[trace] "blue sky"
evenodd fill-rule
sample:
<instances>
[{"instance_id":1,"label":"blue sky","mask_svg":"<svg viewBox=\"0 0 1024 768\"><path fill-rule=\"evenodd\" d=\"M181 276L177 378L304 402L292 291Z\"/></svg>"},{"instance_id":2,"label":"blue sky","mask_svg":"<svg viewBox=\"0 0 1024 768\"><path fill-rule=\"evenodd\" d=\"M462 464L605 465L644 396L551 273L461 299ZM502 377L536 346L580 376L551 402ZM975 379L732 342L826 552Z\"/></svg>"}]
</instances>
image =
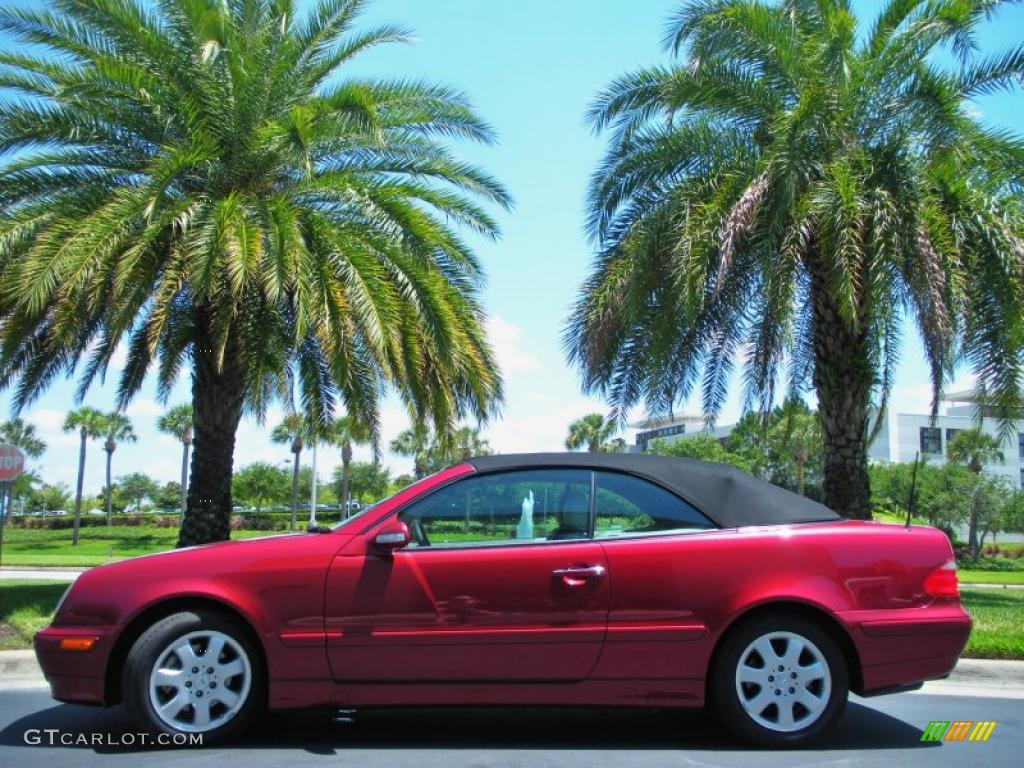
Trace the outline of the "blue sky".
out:
<instances>
[{"instance_id":1,"label":"blue sky","mask_svg":"<svg viewBox=\"0 0 1024 768\"><path fill-rule=\"evenodd\" d=\"M520 0L514 3L473 0L376 0L364 15L364 22L397 21L415 30L415 45L387 47L368 53L348 68L350 74L417 78L443 82L468 92L479 111L499 132L498 146L459 148L466 157L484 166L507 186L517 202L511 212L499 214L504 236L497 242L473 241L489 276L484 296L492 338L505 374L507 395L501 418L484 429L498 451L560 450L568 422L592 410L605 410L601 401L581 395L576 373L566 365L560 343L561 330L575 292L587 270L592 251L582 231L585 185L602 152L603 141L586 130L582 114L597 91L618 73L647 64L666 61L659 43L665 19L680 0ZM115 453L114 475L143 470L162 481L176 479L179 453L173 441L156 433L154 422L163 409L149 384L128 411L140 436L139 442ZM72 405L73 383L59 381L23 416L35 423L51 447L37 466L48 481L74 482L77 439L60 431L63 415ZM909 328L892 408L917 412L927 408L929 387L918 341ZM239 432L236 467L257 459L278 463L288 458L287 449L269 443L266 429L247 421ZM1006 9L979 35L979 45L992 52L1019 42L1024 23L1024 7ZM977 107L986 120L1024 132L1024 95L1017 93L986 98ZM93 493L102 487L102 452L95 443L87 467L86 490ZM400 405L388 400L384 409L384 432L388 439L407 425ZM111 406L113 385L95 387L85 402L103 410ZM739 414L738 385L719 421L732 421ZM332 451L321 452L321 478L339 461ZM873 17L880 2L854 2L863 19ZM410 463L399 456L384 457L395 472L408 471ZM188 378L181 381L171 404L187 400ZM9 412L9 394L0 392L0 418ZM696 398L682 410L700 412Z\"/></svg>"}]
</instances>

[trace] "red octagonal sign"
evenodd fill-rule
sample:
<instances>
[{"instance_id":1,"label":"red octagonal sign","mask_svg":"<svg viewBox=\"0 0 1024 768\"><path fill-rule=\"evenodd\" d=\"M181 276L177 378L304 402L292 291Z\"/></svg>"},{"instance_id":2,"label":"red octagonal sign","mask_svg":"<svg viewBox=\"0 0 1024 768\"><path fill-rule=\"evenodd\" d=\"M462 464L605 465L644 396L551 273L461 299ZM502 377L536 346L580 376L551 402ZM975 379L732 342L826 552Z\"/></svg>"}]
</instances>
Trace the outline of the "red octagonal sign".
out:
<instances>
[{"instance_id":1,"label":"red octagonal sign","mask_svg":"<svg viewBox=\"0 0 1024 768\"><path fill-rule=\"evenodd\" d=\"M24 467L24 455L20 449L13 445L0 445L0 482L9 482L16 478L22 471Z\"/></svg>"}]
</instances>

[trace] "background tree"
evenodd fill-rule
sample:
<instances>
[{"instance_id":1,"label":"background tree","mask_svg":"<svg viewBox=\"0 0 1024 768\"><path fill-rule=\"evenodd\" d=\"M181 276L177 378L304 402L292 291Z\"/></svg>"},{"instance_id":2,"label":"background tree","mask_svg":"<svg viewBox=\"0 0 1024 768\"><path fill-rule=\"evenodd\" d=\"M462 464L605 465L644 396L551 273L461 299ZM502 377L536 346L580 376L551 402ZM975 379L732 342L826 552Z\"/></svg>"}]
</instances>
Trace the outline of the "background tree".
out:
<instances>
[{"instance_id":1,"label":"background tree","mask_svg":"<svg viewBox=\"0 0 1024 768\"><path fill-rule=\"evenodd\" d=\"M46 450L46 443L36 435L35 426L18 417L10 420L0 423L0 443L15 445L29 458L40 458ZM20 484L16 483L18 479L27 474L23 472L14 482L8 484L6 502L3 506L4 510L10 510L15 497L25 495L29 488L24 481Z\"/></svg>"},{"instance_id":2,"label":"background tree","mask_svg":"<svg viewBox=\"0 0 1024 768\"><path fill-rule=\"evenodd\" d=\"M479 428L465 426L438 433L427 425L415 425L399 434L390 444L391 451L412 458L414 463L414 476L417 480L464 460L472 456L490 455L492 451L488 442L482 435Z\"/></svg>"},{"instance_id":3,"label":"background tree","mask_svg":"<svg viewBox=\"0 0 1024 768\"><path fill-rule=\"evenodd\" d=\"M982 472L986 464L995 463L1003 463L1005 459L1001 446L1001 442L995 437L976 428L961 429L947 445L947 457L949 461L963 464L977 475Z\"/></svg>"},{"instance_id":4,"label":"background tree","mask_svg":"<svg viewBox=\"0 0 1024 768\"><path fill-rule=\"evenodd\" d=\"M727 450L717 438L707 433L698 433L693 435L673 440L657 439L651 441L645 453L657 455L689 458L726 464L742 470L750 474L754 474L754 465L746 456Z\"/></svg>"},{"instance_id":5,"label":"background tree","mask_svg":"<svg viewBox=\"0 0 1024 768\"><path fill-rule=\"evenodd\" d=\"M340 448L342 461L341 470L341 481L339 487L339 498L341 505L341 514L343 519L348 516L349 512L348 506L350 498L349 485L353 453L353 445L364 445L370 443L373 439L372 431L352 417L344 416L337 419L327 427L324 437L325 441Z\"/></svg>"},{"instance_id":6,"label":"background tree","mask_svg":"<svg viewBox=\"0 0 1024 768\"><path fill-rule=\"evenodd\" d=\"M426 477L428 473L430 442L429 432L423 428L419 428L414 426L401 432L390 442L390 447L393 452L411 458L414 465L414 476L416 480Z\"/></svg>"},{"instance_id":7,"label":"background tree","mask_svg":"<svg viewBox=\"0 0 1024 768\"><path fill-rule=\"evenodd\" d=\"M78 432L80 439L77 480L76 484L74 517L72 543L74 547L78 545L87 444L88 439L96 439L104 436L106 425L106 416L96 409L86 406L68 413L63 424L63 432Z\"/></svg>"},{"instance_id":8,"label":"background tree","mask_svg":"<svg viewBox=\"0 0 1024 768\"><path fill-rule=\"evenodd\" d=\"M501 397L500 378L482 324L480 265L455 228L495 237L498 228L484 205L508 206L509 197L495 180L450 152L448 141L492 142L494 133L474 112L465 96L449 88L414 81L346 77L344 65L363 50L408 37L395 25L355 31L361 0L229 2L90 0L58 3L56 8L6 6L0 13L6 47L0 89L30 96L0 100L0 286L0 387L15 385L15 409L31 401L60 373L81 369L78 394L83 395L123 342L130 351L118 383L116 406L125 408L155 366L159 392L166 396L182 369L191 369L194 439L187 507L177 543L187 545L228 538L235 434L243 413L261 414L294 383L311 420L325 425L336 406L378 432L380 391L390 385L414 415L446 431L465 415L486 420Z\"/></svg>"},{"instance_id":9,"label":"background tree","mask_svg":"<svg viewBox=\"0 0 1024 768\"><path fill-rule=\"evenodd\" d=\"M392 478L387 489L386 495L392 495L406 488L416 482L416 477L409 474L402 474Z\"/></svg>"},{"instance_id":10,"label":"background tree","mask_svg":"<svg viewBox=\"0 0 1024 768\"><path fill-rule=\"evenodd\" d=\"M820 499L823 463L822 437L819 417L800 399L790 399L767 414L751 411L744 415L725 441L727 450L745 456L749 461L755 474L775 484L804 495Z\"/></svg>"},{"instance_id":11,"label":"background tree","mask_svg":"<svg viewBox=\"0 0 1024 768\"><path fill-rule=\"evenodd\" d=\"M19 418L14 418L0 423L0 443L16 445L29 458L41 458L47 447L46 442L39 438L34 425Z\"/></svg>"},{"instance_id":12,"label":"background tree","mask_svg":"<svg viewBox=\"0 0 1024 768\"><path fill-rule=\"evenodd\" d=\"M37 488L33 488L27 501L26 511L37 513L60 511L66 511L71 504L72 496L67 486L61 482L51 485L44 482Z\"/></svg>"},{"instance_id":13,"label":"background tree","mask_svg":"<svg viewBox=\"0 0 1024 768\"><path fill-rule=\"evenodd\" d=\"M180 503L182 496L182 488L179 482L173 481L168 481L151 497L154 504L160 511L164 511L180 509Z\"/></svg>"},{"instance_id":14,"label":"background tree","mask_svg":"<svg viewBox=\"0 0 1024 768\"><path fill-rule=\"evenodd\" d=\"M569 358L581 368L584 390L607 396L617 419L642 400L653 415L667 412L701 386L704 413L713 419L721 410L737 361L743 365L746 404L767 413L782 390L792 397L814 386L824 436L824 501L843 515L869 516L867 455L872 407L882 418L892 385L904 317L916 318L931 371L934 411L957 356L977 373L982 400L1010 428L1024 391L1024 211L1020 203L1024 147L1020 137L987 126L970 106L975 96L1017 86L1024 67L1024 46L988 57L977 57L973 40L977 27L1002 4L999 0L888 0L868 30L861 30L847 0L714 0L680 3L665 38L676 59L668 65L629 73L610 84L589 112L592 127L610 133L609 148L589 187L590 230L599 250L564 335ZM961 55L948 67L939 53L950 44Z\"/></svg>"},{"instance_id":15,"label":"background tree","mask_svg":"<svg viewBox=\"0 0 1024 768\"><path fill-rule=\"evenodd\" d=\"M972 506L968 522L969 530L968 544L975 560L979 552L979 530L983 517L988 517L985 496L994 494L994 491L988 494L980 481L980 475L985 465L994 462L1003 463L1004 457L999 440L977 428L963 429L947 445L947 457L949 461L963 464L979 478L979 482L973 496L975 502ZM997 505L988 503L988 509Z\"/></svg>"},{"instance_id":16,"label":"background tree","mask_svg":"<svg viewBox=\"0 0 1024 768\"><path fill-rule=\"evenodd\" d=\"M616 422L599 413L593 413L584 416L570 424L565 444L566 448L570 450L577 450L585 446L588 452L604 452L609 447L609 441L618 430L618 426Z\"/></svg>"},{"instance_id":17,"label":"background tree","mask_svg":"<svg viewBox=\"0 0 1024 768\"><path fill-rule=\"evenodd\" d=\"M492 455L492 450L488 441L482 435L478 428L464 426L454 430L448 438L437 443L434 450L443 466L437 467L437 471L451 465L475 456Z\"/></svg>"},{"instance_id":18,"label":"background tree","mask_svg":"<svg viewBox=\"0 0 1024 768\"><path fill-rule=\"evenodd\" d=\"M118 412L112 412L105 415L103 433L105 438L104 449L106 455L105 478L105 502L106 522L108 526L112 524L112 483L111 472L113 455L119 442L135 442L137 438L130 420L124 415Z\"/></svg>"},{"instance_id":19,"label":"background tree","mask_svg":"<svg viewBox=\"0 0 1024 768\"><path fill-rule=\"evenodd\" d=\"M294 530L296 526L299 492L300 457L304 446L304 442L309 434L309 424L302 414L293 412L286 415L282 422L275 426L271 433L271 438L274 443L288 445L290 451L293 455L293 463L290 505L291 511L290 530Z\"/></svg>"},{"instance_id":20,"label":"background tree","mask_svg":"<svg viewBox=\"0 0 1024 768\"><path fill-rule=\"evenodd\" d=\"M147 500L155 500L161 489L159 484L145 473L135 472L118 478L118 491L127 503L126 508L136 512L142 512L143 502Z\"/></svg>"},{"instance_id":21,"label":"background tree","mask_svg":"<svg viewBox=\"0 0 1024 768\"><path fill-rule=\"evenodd\" d=\"M387 495L391 482L389 470L378 462L363 462L355 461L350 464L347 487L342 466L336 467L333 474L334 484L337 490L339 500L343 499L346 488L351 498L361 503L374 503L381 500Z\"/></svg>"},{"instance_id":22,"label":"background tree","mask_svg":"<svg viewBox=\"0 0 1024 768\"><path fill-rule=\"evenodd\" d=\"M19 474L17 478L9 484L8 499L7 506L4 508L13 511L17 502L21 502L21 510L24 510L28 499L36 488L40 487L43 481L41 475L35 470L28 469Z\"/></svg>"},{"instance_id":23,"label":"background tree","mask_svg":"<svg viewBox=\"0 0 1024 768\"><path fill-rule=\"evenodd\" d=\"M255 508L256 516L260 515L264 505L283 501L286 497L289 480L287 473L279 467L265 462L256 462L245 466L236 473L233 479L234 490L240 501Z\"/></svg>"},{"instance_id":24,"label":"background tree","mask_svg":"<svg viewBox=\"0 0 1024 768\"><path fill-rule=\"evenodd\" d=\"M181 404L172 408L160 417L157 422L157 426L160 431L173 437L182 443L182 456L180 480L179 486L180 490L180 511L183 519L187 505L188 473L189 453L193 438L193 412L191 404Z\"/></svg>"},{"instance_id":25,"label":"background tree","mask_svg":"<svg viewBox=\"0 0 1024 768\"><path fill-rule=\"evenodd\" d=\"M943 529L953 536L958 527L967 520L970 510L970 500L976 484L976 477L964 467L956 464L935 464L923 462L918 465L915 476L913 463L876 464L870 467L873 509L905 519L910 502L911 487L914 486L915 514L928 524Z\"/></svg>"}]
</instances>

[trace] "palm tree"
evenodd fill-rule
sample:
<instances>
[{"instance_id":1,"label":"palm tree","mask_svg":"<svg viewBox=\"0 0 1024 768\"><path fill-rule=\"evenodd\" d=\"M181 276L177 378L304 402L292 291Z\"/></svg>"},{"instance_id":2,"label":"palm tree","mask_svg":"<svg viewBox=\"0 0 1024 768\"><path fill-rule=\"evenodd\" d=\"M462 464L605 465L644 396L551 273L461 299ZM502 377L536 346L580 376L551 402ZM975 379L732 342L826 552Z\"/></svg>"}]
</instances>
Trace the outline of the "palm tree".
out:
<instances>
[{"instance_id":1,"label":"palm tree","mask_svg":"<svg viewBox=\"0 0 1024 768\"><path fill-rule=\"evenodd\" d=\"M448 443L446 464L456 463L475 456L491 455L492 451L488 440L482 437L479 429L465 426L457 429L450 435Z\"/></svg>"},{"instance_id":2,"label":"palm tree","mask_svg":"<svg viewBox=\"0 0 1024 768\"><path fill-rule=\"evenodd\" d=\"M105 438L104 449L106 453L106 479L105 498L107 525L112 525L112 479L111 475L112 463L112 457L118 442L135 442L137 438L130 420L122 414L116 411L108 414L104 417L104 427L103 431Z\"/></svg>"},{"instance_id":3,"label":"palm tree","mask_svg":"<svg viewBox=\"0 0 1024 768\"><path fill-rule=\"evenodd\" d=\"M80 443L75 502L75 513L73 525L73 537L72 544L77 547L79 536L87 443L88 439L96 439L104 436L106 427L106 416L95 408L84 406L72 411L67 414L63 426L63 432L79 431Z\"/></svg>"},{"instance_id":4,"label":"palm tree","mask_svg":"<svg viewBox=\"0 0 1024 768\"><path fill-rule=\"evenodd\" d=\"M26 422L20 418L15 418L10 420L0 423L0 443L15 445L29 458L38 458L43 455L47 447L45 442L37 436L34 424ZM9 513L14 497L14 483L7 483L7 497L2 506L5 515Z\"/></svg>"},{"instance_id":5,"label":"palm tree","mask_svg":"<svg viewBox=\"0 0 1024 768\"><path fill-rule=\"evenodd\" d=\"M341 506L342 519L347 517L349 513L349 506L351 471L351 466L353 455L353 445L370 444L373 440L373 434L371 430L352 417L344 416L335 420L327 429L323 437L324 441L340 447L342 459Z\"/></svg>"},{"instance_id":6,"label":"palm tree","mask_svg":"<svg viewBox=\"0 0 1024 768\"><path fill-rule=\"evenodd\" d=\"M947 458L952 462L963 464L976 475L980 475L985 465L994 462L1002 463L1005 459L999 440L976 427L960 430L947 445ZM968 546L972 554L972 558L977 559L979 551L979 542L978 531L980 519L980 506L983 501L979 494L983 485L979 482L971 503L968 521Z\"/></svg>"},{"instance_id":7,"label":"palm tree","mask_svg":"<svg viewBox=\"0 0 1024 768\"><path fill-rule=\"evenodd\" d=\"M891 389L904 316L916 318L930 365L935 408L957 352L972 365L986 402L1008 430L1024 389L1024 213L1019 193L1024 180L1024 145L1019 137L984 125L969 106L976 95L1014 87L1024 70L1024 48L978 60L973 43L977 27L1003 3L998 0L888 0L870 29L862 34L847 0L709 0L682 4L665 36L675 61L620 77L599 97L588 115L595 130L610 130L609 148L589 191L590 228L599 252L564 335L569 358L581 368L584 389L606 395L617 419L642 400L653 414L668 413L699 385L709 421L721 411L736 362L743 364L746 403L767 412L783 386L791 396L815 388L823 430L825 503L846 516L870 516L866 456L872 407L882 416ZM933 54L949 44L961 55L953 68L938 65Z\"/></svg>"},{"instance_id":8,"label":"palm tree","mask_svg":"<svg viewBox=\"0 0 1024 768\"><path fill-rule=\"evenodd\" d=\"M357 53L408 36L395 25L352 31L363 0L321 0L302 9L292 0L231 3L208 0L87 0L58 3L56 10L9 5L0 11L0 30L6 37L0 88L31 96L0 100L0 283L0 387L15 385L14 408L30 403L58 373L80 369L79 396L103 373L121 342L130 350L119 380L116 405L123 409L155 366L160 393L167 394L182 369L191 369L194 440L188 503L177 543L186 545L228 538L235 434L243 412L260 416L294 381L310 419L325 425L336 404L378 433L380 391L391 385L412 412L445 429L467 413L486 420L502 397L500 379L482 324L479 263L455 228L495 237L498 226L482 204L509 205L509 196L495 180L450 152L449 139L491 143L494 134L459 92L417 81L345 77L345 66Z\"/></svg>"},{"instance_id":9,"label":"palm tree","mask_svg":"<svg viewBox=\"0 0 1024 768\"><path fill-rule=\"evenodd\" d=\"M418 480L424 478L428 474L429 453L431 442L429 431L422 427L415 426L403 431L391 441L390 447L393 452L413 459L414 467L414 477Z\"/></svg>"},{"instance_id":10,"label":"palm tree","mask_svg":"<svg viewBox=\"0 0 1024 768\"><path fill-rule=\"evenodd\" d=\"M616 422L599 413L592 413L584 416L570 424L565 446L570 450L577 450L585 446L589 452L595 453L602 452L615 452L615 446L609 443L610 438L614 435L618 428Z\"/></svg>"},{"instance_id":11,"label":"palm tree","mask_svg":"<svg viewBox=\"0 0 1024 768\"><path fill-rule=\"evenodd\" d=\"M182 457L180 479L181 492L180 507L180 514L183 521L187 505L189 453L193 438L193 413L191 404L181 404L172 408L161 416L157 422L158 430L173 437L182 443Z\"/></svg>"},{"instance_id":12,"label":"palm tree","mask_svg":"<svg viewBox=\"0 0 1024 768\"><path fill-rule=\"evenodd\" d=\"M35 426L18 417L10 420L0 423L0 443L15 445L29 458L41 458L48 445L41 439L37 435Z\"/></svg>"},{"instance_id":13,"label":"palm tree","mask_svg":"<svg viewBox=\"0 0 1024 768\"><path fill-rule=\"evenodd\" d=\"M976 428L969 428L958 431L947 446L947 456L950 461L963 464L975 474L981 473L986 464L997 462L1002 463L1005 459L1001 446L1001 442L995 437Z\"/></svg>"},{"instance_id":14,"label":"palm tree","mask_svg":"<svg viewBox=\"0 0 1024 768\"><path fill-rule=\"evenodd\" d=\"M806 405L802 400L790 399L774 411L771 425L766 432L767 443L770 450L786 464L791 463L795 471L795 491L801 495L805 495L805 482L808 464L819 450L822 443L820 420Z\"/></svg>"},{"instance_id":15,"label":"palm tree","mask_svg":"<svg viewBox=\"0 0 1024 768\"><path fill-rule=\"evenodd\" d=\"M271 435L272 441L279 444L290 444L290 450L293 454L293 465L291 487L291 513L290 530L294 530L297 522L298 494L298 487L300 468L300 455L304 447L304 440L309 437L309 430L307 420L300 414L294 412L285 416L284 420L273 428Z\"/></svg>"}]
</instances>

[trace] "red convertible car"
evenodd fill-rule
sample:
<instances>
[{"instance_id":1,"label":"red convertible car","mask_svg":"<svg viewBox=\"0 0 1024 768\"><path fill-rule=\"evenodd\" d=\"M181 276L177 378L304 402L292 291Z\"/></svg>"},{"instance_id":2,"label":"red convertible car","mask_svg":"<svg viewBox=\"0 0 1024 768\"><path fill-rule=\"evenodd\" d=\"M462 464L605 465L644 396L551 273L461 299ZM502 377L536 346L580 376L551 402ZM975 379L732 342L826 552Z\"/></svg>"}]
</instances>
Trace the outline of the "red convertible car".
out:
<instances>
[{"instance_id":1,"label":"red convertible car","mask_svg":"<svg viewBox=\"0 0 1024 768\"><path fill-rule=\"evenodd\" d=\"M463 705L576 705L714 708L728 727L747 740L772 745L800 744L818 736L838 719L850 691L865 695L905 690L952 671L972 626L959 601L954 558L947 536L934 529L842 520L826 507L726 467L697 461L631 455L537 454L477 458L434 475L328 530L193 547L98 567L83 574L61 601L51 625L37 634L34 648L58 701L110 705L122 701L145 728L168 733L202 733L208 741L235 735L263 709Z\"/></svg>"}]
</instances>

